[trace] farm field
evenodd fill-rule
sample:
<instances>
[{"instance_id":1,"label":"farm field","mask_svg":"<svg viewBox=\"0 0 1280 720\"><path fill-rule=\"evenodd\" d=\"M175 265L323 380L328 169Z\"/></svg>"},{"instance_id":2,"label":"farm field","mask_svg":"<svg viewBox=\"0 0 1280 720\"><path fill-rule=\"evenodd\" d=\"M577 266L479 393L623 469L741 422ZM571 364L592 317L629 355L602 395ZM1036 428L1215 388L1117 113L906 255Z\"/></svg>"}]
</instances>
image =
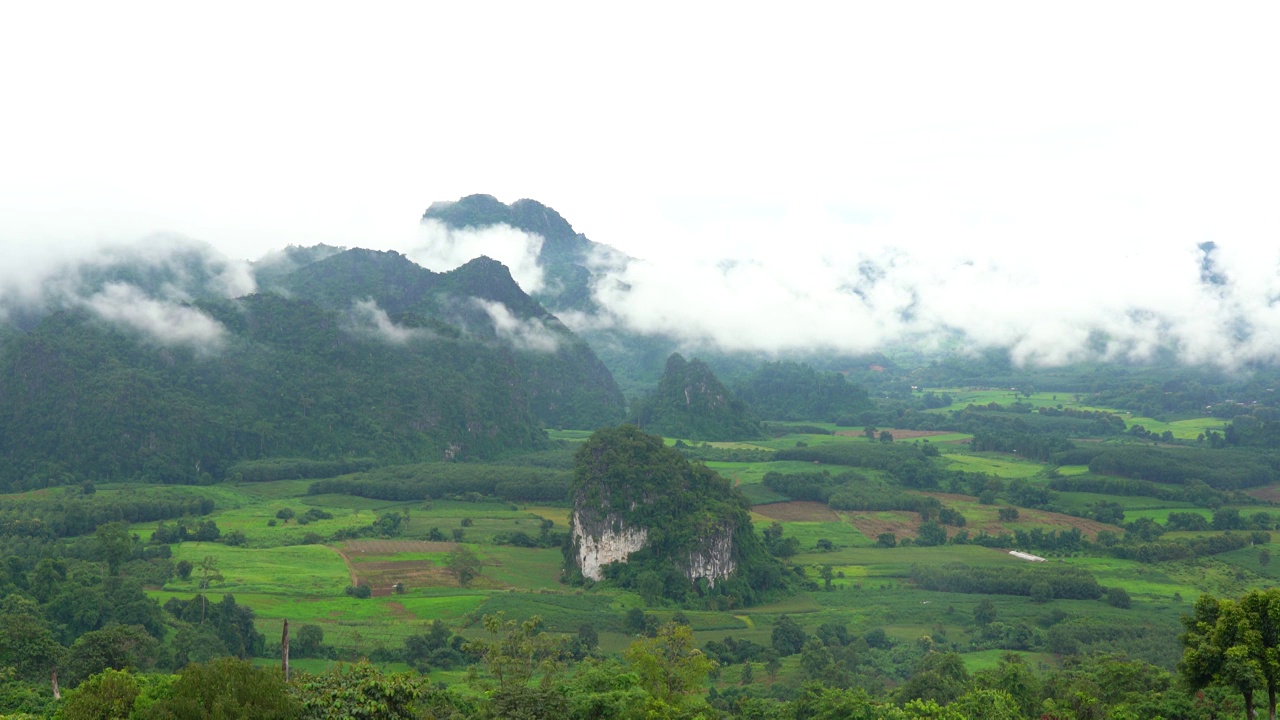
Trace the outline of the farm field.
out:
<instances>
[{"instance_id":1,"label":"farm field","mask_svg":"<svg viewBox=\"0 0 1280 720\"><path fill-rule=\"evenodd\" d=\"M1208 417L1189 418L1170 421L1163 421L1143 416L1137 416L1119 409L1092 405L1085 402L1086 397L1074 393L1058 392L1034 392L1028 395L1008 389L927 388L937 394L947 393L954 399L951 405L931 411L946 412L962 410L969 405L986 405L992 403L1006 405L1016 402L1028 404L1036 408L1047 407L1054 408L1058 407L1089 411L1100 411L1113 413L1124 419L1127 428L1141 425L1145 430L1159 434L1169 430L1177 440L1195 440L1198 436L1211 430L1222 432L1226 424L1221 419Z\"/></svg>"},{"instance_id":2,"label":"farm field","mask_svg":"<svg viewBox=\"0 0 1280 720\"><path fill-rule=\"evenodd\" d=\"M491 545L497 532L519 528L534 532L543 518L567 522L568 508L542 505L515 509L496 504L435 501L429 509L397 503L385 504L392 511L409 510L408 532L400 539L355 540L329 545L282 545L297 528L267 527L266 522L280 507L303 507L302 502L320 498L336 518L307 526L343 527L355 517L370 522L376 514L365 499L340 496L288 496L278 484L265 483L253 494L237 490L238 507L209 517L244 529L251 543L244 548L189 542L174 546L174 558L198 563L212 556L225 580L212 583L210 601L228 593L257 612L259 630L269 637L278 636L282 621L317 624L324 629L326 641L344 652L395 645L433 619L442 619L460 632L470 633L479 614L501 611L512 617L540 615L552 630L570 632L586 620L600 626L602 647L620 649L630 641L621 624L626 609L643 606L634 595L618 591L582 593L559 584L560 550ZM819 503L786 503L757 506L753 516L758 523L781 522L786 535L798 538L802 552L793 559L815 577L820 566L829 565L842 576L833 581L833 590L726 613L688 612L700 641L733 636L768 641L769 630L780 614L796 615L807 628L836 619L866 628L882 624L890 637L906 639L945 618L933 618L928 607L894 617L855 608L868 601L896 604L901 597L916 597L907 580L913 564L954 562L996 567L1022 564L1002 551L970 546L880 549L857 528L856 513L834 512ZM457 543L414 539L435 528L465 530L467 543L482 561L481 576L467 589L443 572L444 557ZM156 598L188 598L198 592L198 568L189 581L174 580L150 592ZM790 466L791 471L810 471L809 463L757 463L740 467L757 483L769 465ZM362 600L343 594L353 577L373 587L374 597ZM971 498L945 496L947 502L980 519L979 507ZM942 599L957 607L973 598L932 593ZM820 538L833 543L834 552L812 552ZM404 582L405 594L395 594L389 586ZM149 533L155 525L141 524L136 529Z\"/></svg>"},{"instance_id":3,"label":"farm field","mask_svg":"<svg viewBox=\"0 0 1280 720\"><path fill-rule=\"evenodd\" d=\"M1152 647L1176 647L1180 616L1203 591L1230 595L1280 581L1280 561L1271 563L1272 544L1250 546L1198 560L1145 563L1096 553L1025 548L1049 560L1042 566L1011 556L1006 550L963 544L918 547L922 515L908 510L835 511L824 502L792 500L762 485L765 474L853 473L870 486L895 486L891 471L761 458L751 462L706 461L705 465L727 478L748 498L757 534L776 523L795 548L783 561L804 577L801 592L749 607L681 608L659 601L646 604L638 594L604 584L584 587L562 584L564 556L557 537L568 530L571 510L566 502L519 503L484 497L446 496L427 501L393 501L339 494L309 494L311 480L292 480L175 488L102 484L97 491L108 498L170 491L213 500L216 509L208 516L223 533L243 533L244 546L188 541L171 545L172 561L192 563L191 576L148 587L147 594L161 601L193 598L209 574L208 602L230 596L255 612L255 627L270 640L279 637L283 623L319 625L336 658L349 659L398 648L437 619L465 638L479 637L481 616L501 612L509 618L541 617L548 632L573 634L586 624L596 629L603 652L620 652L636 638L627 614L638 609L662 622L680 615L692 626L696 643L750 640L766 647L785 616L809 633L838 624L856 636L881 630L890 645L911 647L924 637L957 651L970 672L994 667L1008 651L1037 668L1056 666L1060 656L1043 650L1048 629L1065 622L1142 628ZM1102 588L1124 588L1132 605L1125 610L1100 600L1054 599L1036 603L1023 594L985 594L921 589L913 572L947 567L1014 574L1039 567L1080 569ZM1124 528L1073 515L1013 505L1004 494L991 505L957 492L905 489L905 495L931 498L963 517L963 526L944 525L947 537L1008 534L1023 538L1076 530L1088 541L1104 531L1123 537ZM935 443L940 467L988 476L1007 489L1015 480L1043 489L1051 477L1088 475L1086 465L1053 467L1011 454L969 451L967 433L917 432L886 427L897 443ZM1052 508L1082 515L1104 502L1120 506L1126 523L1145 518L1164 524L1172 512L1189 512L1211 519L1215 511L1186 502L1084 492L1053 492ZM767 440L708 444L713 448L773 451L801 446L867 442L860 429L831 427L838 435L795 433ZM1031 645L996 639L973 620L976 607L990 599L1000 622ZM448 568L449 557L463 547L477 558L479 574L464 588ZM804 673L797 657L783 658L776 683L798 683ZM367 529L387 515L399 518L394 537L368 536ZM583 430L551 430L553 440L573 444L591 436ZM1032 404L1072 404L1064 393L1034 393ZM965 394L965 401L1010 402L1009 392ZM160 523L139 521L128 528L145 542ZM1279 485L1252 490L1254 497L1280 500ZM1162 538L1170 542L1216 534L1169 532ZM875 545L884 532L907 544L889 548ZM303 523L299 518L312 508L332 515ZM352 597L349 588L368 585L371 598ZM64 488L25 494L34 497L58 497ZM1179 420L1180 433L1206 426ZM1171 662L1168 656L1143 648L1154 661ZM322 667L331 660L307 660L300 667ZM1228 505L1247 515L1262 506ZM1016 507L1016 517L1002 519L1001 512ZM735 679L741 670L727 667L725 677Z\"/></svg>"},{"instance_id":4,"label":"farm field","mask_svg":"<svg viewBox=\"0 0 1280 720\"><path fill-rule=\"evenodd\" d=\"M1016 402L1029 404L1035 407L1061 407L1085 410L1102 410L1115 413L1114 409L1091 406L1084 402L1084 397L1074 393L1046 391L1032 393L1028 396L1013 389L936 388L921 388L921 392L932 392L939 395L944 394L951 395L952 405L936 409L939 411L947 411L962 410L969 405L987 405L991 403L1006 405Z\"/></svg>"},{"instance_id":5,"label":"farm field","mask_svg":"<svg viewBox=\"0 0 1280 720\"><path fill-rule=\"evenodd\" d=\"M1172 432L1174 438L1184 440L1194 440L1199 436L1210 431L1224 432L1225 424L1220 418L1195 418L1165 422L1146 417L1132 417L1125 414L1126 425L1130 427L1141 425L1146 431L1161 434L1167 431Z\"/></svg>"},{"instance_id":6,"label":"farm field","mask_svg":"<svg viewBox=\"0 0 1280 720\"><path fill-rule=\"evenodd\" d=\"M945 452L946 459L954 469L970 472L979 472L1010 479L1030 478L1043 474L1046 469L1045 465L1011 455L991 453L973 454L965 454Z\"/></svg>"},{"instance_id":7,"label":"farm field","mask_svg":"<svg viewBox=\"0 0 1280 720\"><path fill-rule=\"evenodd\" d=\"M1106 502L1120 505L1125 511L1128 518L1130 511L1162 510L1191 510L1196 509L1194 505L1185 502L1165 500L1146 496L1133 496L1080 492L1056 492L1055 497L1055 505L1074 510L1083 510L1100 502Z\"/></svg>"},{"instance_id":8,"label":"farm field","mask_svg":"<svg viewBox=\"0 0 1280 720\"><path fill-rule=\"evenodd\" d=\"M823 469L820 465L816 468L814 463L801 461L780 461L744 463L734 462L708 461L706 465L737 485L748 485L762 482L764 475L769 472L790 473L812 472Z\"/></svg>"},{"instance_id":9,"label":"farm field","mask_svg":"<svg viewBox=\"0 0 1280 720\"><path fill-rule=\"evenodd\" d=\"M631 642L622 620L627 609L645 606L632 593L575 590L559 584L561 556L558 548L520 548L491 544L498 535L519 530L534 536L545 519L562 531L568 524L568 507L549 505L519 506L437 500L430 504L389 502L335 495L307 496L305 480L219 487L214 500L229 505L210 516L219 526L243 531L250 542L244 548L189 542L174 546L174 558L198 563L213 556L224 579L211 587L211 602L227 592L256 611L258 629L269 637L278 636L282 621L317 624L340 653L369 652L372 647L393 647L436 618L465 634L473 633L478 615L501 611L514 618L538 614L552 631L572 632L585 621L598 625L603 649L617 651ZM879 626L891 639L905 642L944 626L962 643L972 634L965 618L982 596L919 591L908 582L913 565L959 563L976 567L1017 567L1025 564L1003 551L973 546L875 548L875 531L893 525L903 538L914 537L919 520L912 512L859 513L829 510L824 504L788 502L757 503L752 516L758 526L779 521L786 536L798 539L800 551L792 560L815 579L824 565L833 568L832 590L794 596L780 602L727 612L687 611L699 642L734 637L767 644L773 623L786 614L810 630L825 622L841 622L864 632ZM1101 583L1127 586L1135 603L1188 604L1197 594L1191 578L1150 569L1135 562L1071 557L1065 562L1088 569ZM1023 508L1016 522L1002 523L995 517L999 506L983 506L967 495L930 494L966 516L970 532L1082 527L1089 536L1098 530L1082 519ZM404 536L388 540L353 540L327 545L292 545L308 532L325 532L367 524L384 512L408 513ZM1035 477L1044 467L1011 456L948 453L945 458L956 465L1009 478ZM813 472L812 462L707 463L743 487L769 492L759 483L766 472ZM455 528L482 561L481 576L468 588L461 588L443 569ZM1063 493L1063 505L1078 506L1104 499L1118 500L1131 512L1149 512L1156 518L1186 503L1161 503L1150 498L1113 498L1082 493ZM302 527L293 522L268 526L268 521L282 508L321 507L335 516ZM997 598L997 608L1010 619L1039 617L1045 610L1022 599ZM149 592L157 598L189 598L197 592L199 569L189 581L174 580ZM363 600L345 596L344 589L353 582L370 584L375 597ZM988 667L996 655L984 650L964 654L967 666ZM1257 564L1257 557L1244 551L1226 563ZM442 542L424 539L434 528L451 538ZM138 523L131 529L148 535L155 523ZM814 551L821 539L833 544L833 551ZM1030 653L1035 662L1052 662L1052 656ZM1217 574L1227 586L1234 576L1225 571ZM406 587L402 595L390 589L397 581ZM881 478L880 472L859 469L858 473ZM648 608L661 617L672 611Z\"/></svg>"}]
</instances>

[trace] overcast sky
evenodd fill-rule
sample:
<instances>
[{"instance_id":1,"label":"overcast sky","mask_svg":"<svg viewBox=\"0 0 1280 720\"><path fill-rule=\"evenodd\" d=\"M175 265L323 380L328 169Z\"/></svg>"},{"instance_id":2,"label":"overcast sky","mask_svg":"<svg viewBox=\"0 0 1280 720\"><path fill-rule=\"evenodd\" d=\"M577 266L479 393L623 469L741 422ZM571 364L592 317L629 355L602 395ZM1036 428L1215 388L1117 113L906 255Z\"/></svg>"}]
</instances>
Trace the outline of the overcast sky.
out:
<instances>
[{"instance_id":1,"label":"overcast sky","mask_svg":"<svg viewBox=\"0 0 1280 720\"><path fill-rule=\"evenodd\" d=\"M420 3L89 3L11 3L0 26L0 278L56 254L165 231L208 243L234 258L253 258L290 243L403 248L417 243L418 218L429 203L483 191L508 202L528 196L554 207L587 236L653 262L654 276L685 267L725 267L725 257L756 268L708 291L717 309L695 321L672 307L630 323L692 324L691 334L714 333L737 303L759 312L809 293L816 272L834 295L802 297L797 313L841 306L837 294L861 262L900 268L860 316L833 317L792 338L754 343L781 348L848 330L872 345L910 337L913 323L952 329L997 305L1023 305L998 326L970 331L977 343L1016 346L1041 333L1079 343L1090 332L1127 333L1130 351L1143 332L1121 326L1154 311L1163 329L1205 312L1196 244L1214 240L1231 296L1210 298L1280 337L1269 303L1280 291L1279 5L1269 3L832 3L754 11L739 3L550 4ZM1106 304L1067 301L1083 287L1113 296ZM751 332L754 321L719 338L722 345ZM667 287L629 298L661 303ZM1038 344L1023 355L1053 360ZM766 300L739 295L764 285ZM1105 327L1096 313L1125 316Z\"/></svg>"}]
</instances>

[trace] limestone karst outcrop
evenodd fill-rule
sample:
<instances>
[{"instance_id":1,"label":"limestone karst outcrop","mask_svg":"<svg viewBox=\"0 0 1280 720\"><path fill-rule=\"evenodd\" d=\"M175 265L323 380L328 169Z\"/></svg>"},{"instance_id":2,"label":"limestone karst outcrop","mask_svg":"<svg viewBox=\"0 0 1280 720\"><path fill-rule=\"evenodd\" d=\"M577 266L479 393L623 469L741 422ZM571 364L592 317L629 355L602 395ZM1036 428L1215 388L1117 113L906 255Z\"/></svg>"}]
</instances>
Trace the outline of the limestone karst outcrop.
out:
<instances>
[{"instance_id":1,"label":"limestone karst outcrop","mask_svg":"<svg viewBox=\"0 0 1280 720\"><path fill-rule=\"evenodd\" d=\"M640 562L666 572L673 566L692 584L704 579L709 587L735 575L749 555L763 555L750 523L746 501L721 476L699 464L692 464L656 436L646 434L632 425L599 430L578 450L573 493L572 534L572 561L585 579L601 580L608 564Z\"/></svg>"}]
</instances>

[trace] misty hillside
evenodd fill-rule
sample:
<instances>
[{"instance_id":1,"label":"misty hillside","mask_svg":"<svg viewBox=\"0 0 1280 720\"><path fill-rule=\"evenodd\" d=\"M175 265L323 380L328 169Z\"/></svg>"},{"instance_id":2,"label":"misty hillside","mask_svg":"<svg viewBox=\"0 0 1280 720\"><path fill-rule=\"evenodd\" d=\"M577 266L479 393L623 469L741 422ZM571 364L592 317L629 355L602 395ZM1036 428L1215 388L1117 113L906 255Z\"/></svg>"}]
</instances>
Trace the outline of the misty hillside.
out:
<instances>
[{"instance_id":1,"label":"misty hillside","mask_svg":"<svg viewBox=\"0 0 1280 720\"><path fill-rule=\"evenodd\" d=\"M535 200L522 199L508 205L489 195L475 194L453 202L434 202L424 214L423 221L437 221L454 228L483 228L495 225L504 225L540 236L543 240L537 259L545 277L545 287L536 295L548 308L557 313L570 310L589 312L597 309L590 290L593 279L592 264L603 261L625 263L625 256L614 248L589 240L585 235L575 232L569 222L553 209Z\"/></svg>"},{"instance_id":2,"label":"misty hillside","mask_svg":"<svg viewBox=\"0 0 1280 720\"><path fill-rule=\"evenodd\" d=\"M574 230L570 222L553 209L535 200L523 199L507 205L490 195L476 194L453 201L436 202L424 213L423 222L436 221L454 229L481 229L505 225L543 238L535 259L544 276L543 288L532 294L553 313L577 313L587 320L576 331L588 342L629 397L649 391L660 381L667 358L674 352L695 352L726 381L736 381L754 373L761 363L783 359L805 362L821 371L842 371L892 363L882 355L858 355L813 349L785 352L735 351L717 349L713 343L689 343L673 328L644 332L633 331L611 314L619 308L603 308L596 300L597 284L617 282L617 273L631 262L631 258L609 245L592 240ZM633 307L629 311L643 312Z\"/></svg>"},{"instance_id":3,"label":"misty hillside","mask_svg":"<svg viewBox=\"0 0 1280 720\"><path fill-rule=\"evenodd\" d=\"M229 300L206 299L186 304L160 304L130 285L112 284L102 295L120 302L51 311L24 333L10 326L0 359L0 484L26 487L93 479L143 478L164 483L218 480L237 460L273 457L368 457L383 461L424 461L495 456L512 450L542 447L547 440L538 426L559 423L580 427L608 424L622 415L622 398L611 377L585 344L520 290L502 265L484 258L442 275L422 269L397 254L354 250L324 257L278 279L290 295L255 294Z\"/></svg>"},{"instance_id":4,"label":"misty hillside","mask_svg":"<svg viewBox=\"0 0 1280 720\"><path fill-rule=\"evenodd\" d=\"M442 323L465 332L469 336L509 349L525 381L535 418L552 427L593 428L618 422L624 413L623 398L614 379L589 346L517 285L504 265L486 257L478 258L448 273L434 273L419 266L398 253L355 249L323 258L281 279L280 284L294 297L308 299L332 310L371 313L378 323L387 314L412 316L426 323Z\"/></svg>"}]
</instances>

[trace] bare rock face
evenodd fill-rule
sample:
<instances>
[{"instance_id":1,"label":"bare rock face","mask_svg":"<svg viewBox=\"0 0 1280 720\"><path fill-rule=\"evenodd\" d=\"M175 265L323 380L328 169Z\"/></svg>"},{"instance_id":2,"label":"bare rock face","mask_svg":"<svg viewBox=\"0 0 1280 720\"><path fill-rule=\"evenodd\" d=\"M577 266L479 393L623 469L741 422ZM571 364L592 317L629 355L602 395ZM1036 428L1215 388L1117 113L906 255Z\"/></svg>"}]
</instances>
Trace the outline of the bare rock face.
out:
<instances>
[{"instance_id":1,"label":"bare rock face","mask_svg":"<svg viewBox=\"0 0 1280 720\"><path fill-rule=\"evenodd\" d=\"M580 447L575 458L575 482L573 490L572 551L566 558L585 579L603 580L605 567L613 563L642 563L642 571L656 570L666 575L675 569L693 585L704 579L711 587L742 570L743 557L756 557L746 501L724 479L702 465L691 464L660 437L645 433L634 426L600 429Z\"/></svg>"},{"instance_id":2,"label":"bare rock face","mask_svg":"<svg viewBox=\"0 0 1280 720\"><path fill-rule=\"evenodd\" d=\"M710 586L714 587L716 580L731 576L736 568L733 558L733 527L720 527L712 534L703 538L698 547L689 553L686 569L686 575L692 583L701 578L706 578Z\"/></svg>"},{"instance_id":3,"label":"bare rock face","mask_svg":"<svg viewBox=\"0 0 1280 720\"><path fill-rule=\"evenodd\" d=\"M618 515L610 514L600 517L576 507L571 519L572 536L578 565L584 577L596 581L603 579L602 566L615 562L626 562L630 555L644 548L649 538L648 528L629 526ZM703 577L713 588L717 580L731 576L736 568L733 558L733 527L721 526L705 537L689 552L683 568L684 573L692 584Z\"/></svg>"},{"instance_id":4,"label":"bare rock face","mask_svg":"<svg viewBox=\"0 0 1280 720\"><path fill-rule=\"evenodd\" d=\"M625 562L631 554L643 548L648 538L648 532L645 528L626 527L621 518L614 515L606 515L602 520L584 522L583 513L575 509L572 518L573 541L577 552L577 563L584 577L597 581L603 578L601 567L614 562Z\"/></svg>"}]
</instances>

